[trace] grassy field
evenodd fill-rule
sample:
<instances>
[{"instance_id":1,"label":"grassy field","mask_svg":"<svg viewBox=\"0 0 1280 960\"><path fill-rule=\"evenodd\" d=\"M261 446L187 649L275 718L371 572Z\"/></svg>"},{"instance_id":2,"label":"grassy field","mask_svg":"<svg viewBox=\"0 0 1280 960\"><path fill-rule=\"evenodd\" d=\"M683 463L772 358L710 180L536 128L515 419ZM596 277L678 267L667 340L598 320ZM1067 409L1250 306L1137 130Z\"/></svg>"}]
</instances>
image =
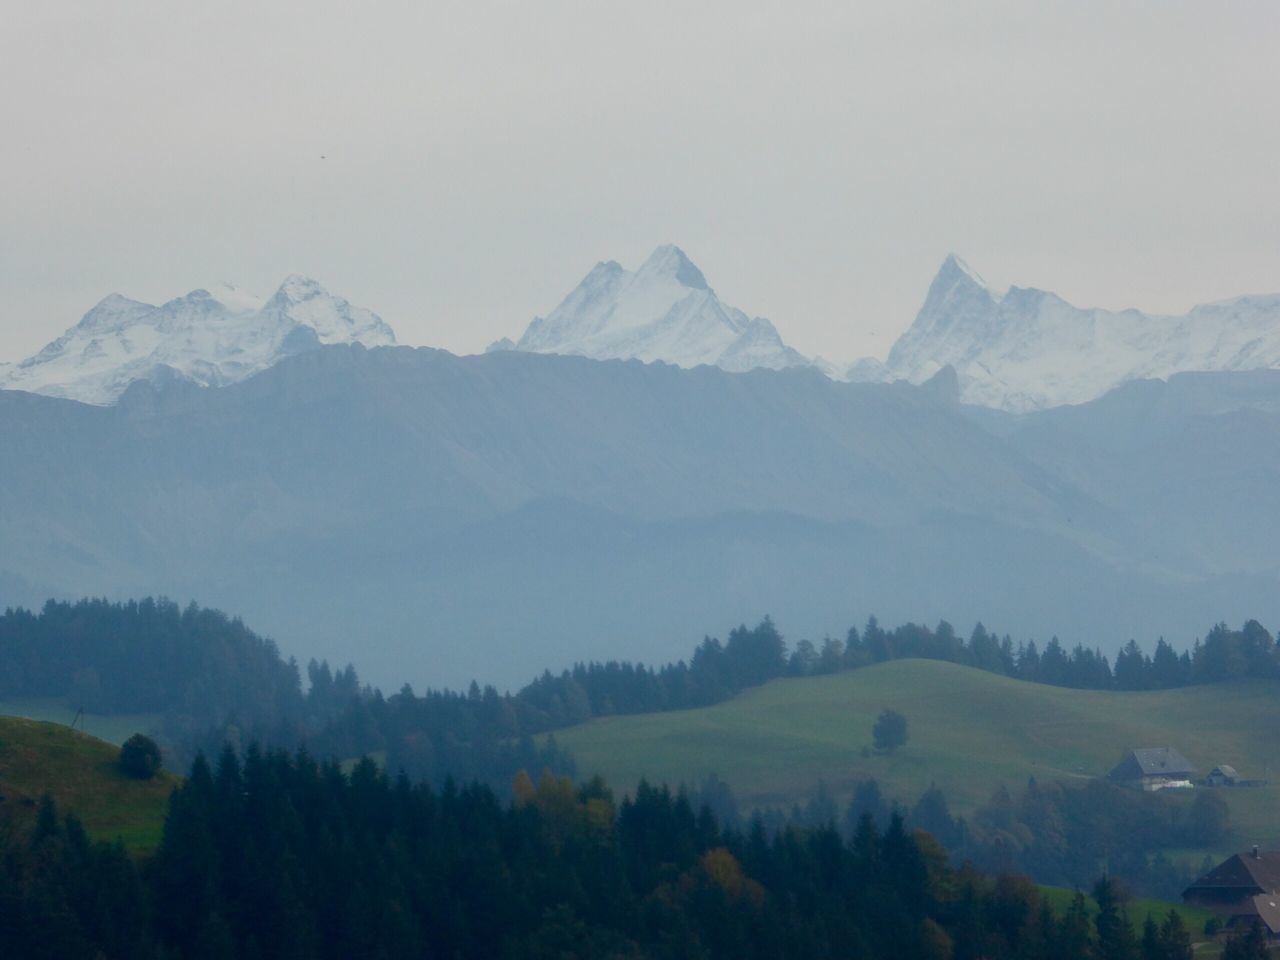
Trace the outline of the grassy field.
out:
<instances>
[{"instance_id":1,"label":"grassy field","mask_svg":"<svg viewBox=\"0 0 1280 960\"><path fill-rule=\"evenodd\" d=\"M21 717L69 726L75 719L77 729L106 742L119 745L135 733L148 733L154 728L160 718L156 715L145 714L129 715L82 714L76 721L76 711L60 698L43 698L39 699L0 700L0 716Z\"/></svg>"},{"instance_id":2,"label":"grassy field","mask_svg":"<svg viewBox=\"0 0 1280 960\"><path fill-rule=\"evenodd\" d=\"M967 814L988 800L998 783L1018 791L1030 777L1068 779L1103 775L1133 746L1177 746L1204 774L1221 762L1234 765L1245 777L1263 778L1280 769L1280 682L1249 681L1156 692L1079 691L1032 684L938 661L902 660L837 675L776 681L709 709L603 719L556 733L557 740L574 754L582 777L595 773L628 790L643 776L655 781L698 783L711 771L729 783L745 806L791 805L824 781L838 798L847 797L856 781L874 776L888 795L913 800L934 782L943 789L956 812ZM1229 846L1280 845L1280 788L1222 790L1231 807L1234 833ZM908 717L910 742L892 757L865 753L876 716L888 706Z\"/></svg>"},{"instance_id":3,"label":"grassy field","mask_svg":"<svg viewBox=\"0 0 1280 960\"><path fill-rule=\"evenodd\" d=\"M0 815L23 820L34 816L36 802L46 791L55 799L61 812L76 812L92 836L102 839L121 838L129 849L139 852L153 849L159 842L169 793L178 780L165 772L149 782L128 779L117 768L118 749L113 745L58 724L13 717L0 717Z\"/></svg>"},{"instance_id":4,"label":"grassy field","mask_svg":"<svg viewBox=\"0 0 1280 960\"><path fill-rule=\"evenodd\" d=\"M1162 923L1171 909L1177 911L1194 942L1205 941L1204 930L1206 922L1217 915L1207 909L1145 898L1132 898L1124 906L1134 931L1140 936L1146 919L1149 915L1158 923ZM1075 891L1060 887L1040 886L1040 891L1043 898L1048 901L1059 916L1065 915L1075 895ZM1096 913L1097 905L1093 898L1087 896L1086 901L1091 916Z\"/></svg>"}]
</instances>

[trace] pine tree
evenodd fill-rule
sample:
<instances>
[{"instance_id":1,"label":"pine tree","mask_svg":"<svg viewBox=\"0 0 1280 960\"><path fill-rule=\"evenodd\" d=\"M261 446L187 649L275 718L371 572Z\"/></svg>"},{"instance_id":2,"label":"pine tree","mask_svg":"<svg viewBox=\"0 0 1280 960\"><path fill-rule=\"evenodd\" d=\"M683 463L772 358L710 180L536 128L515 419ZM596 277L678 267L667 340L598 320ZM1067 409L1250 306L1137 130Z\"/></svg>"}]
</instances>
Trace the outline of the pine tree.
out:
<instances>
[{"instance_id":1,"label":"pine tree","mask_svg":"<svg viewBox=\"0 0 1280 960\"><path fill-rule=\"evenodd\" d=\"M1244 934L1237 933L1232 935L1226 942L1222 955L1222 960L1268 960L1270 955L1267 944L1267 936L1260 921L1255 920Z\"/></svg>"},{"instance_id":2,"label":"pine tree","mask_svg":"<svg viewBox=\"0 0 1280 960\"><path fill-rule=\"evenodd\" d=\"M1093 895L1098 907L1094 922L1096 933L1098 960L1133 960L1137 953L1133 932L1128 920L1121 908L1119 894L1113 881L1105 875L1094 886Z\"/></svg>"},{"instance_id":3,"label":"pine tree","mask_svg":"<svg viewBox=\"0 0 1280 960\"><path fill-rule=\"evenodd\" d=\"M1161 926L1160 937L1162 952L1162 960L1193 960L1193 948L1189 931L1187 930L1179 913L1175 910L1171 910Z\"/></svg>"}]
</instances>

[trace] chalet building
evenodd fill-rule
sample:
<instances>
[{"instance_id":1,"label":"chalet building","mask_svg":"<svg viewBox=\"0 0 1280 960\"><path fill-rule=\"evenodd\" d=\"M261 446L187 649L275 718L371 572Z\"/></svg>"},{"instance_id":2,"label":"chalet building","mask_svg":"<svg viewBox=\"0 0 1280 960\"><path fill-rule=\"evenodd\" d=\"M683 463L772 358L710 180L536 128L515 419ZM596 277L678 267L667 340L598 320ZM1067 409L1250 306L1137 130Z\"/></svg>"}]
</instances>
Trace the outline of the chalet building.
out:
<instances>
[{"instance_id":1,"label":"chalet building","mask_svg":"<svg viewBox=\"0 0 1280 960\"><path fill-rule=\"evenodd\" d=\"M1225 764L1215 767L1206 778L1206 784L1213 787L1236 786L1241 783L1241 778L1234 767Z\"/></svg>"},{"instance_id":2,"label":"chalet building","mask_svg":"<svg viewBox=\"0 0 1280 960\"><path fill-rule=\"evenodd\" d=\"M1196 771L1194 766L1178 751L1171 747L1133 749L1127 752L1121 760L1108 774L1108 779L1119 784L1147 791L1152 791L1169 788L1185 788L1193 786L1192 779Z\"/></svg>"},{"instance_id":3,"label":"chalet building","mask_svg":"<svg viewBox=\"0 0 1280 960\"><path fill-rule=\"evenodd\" d=\"M1233 855L1196 880L1182 895L1187 904L1207 908L1223 916L1227 929L1247 927L1259 919L1271 938L1280 937L1280 851L1263 851L1255 845L1250 852Z\"/></svg>"}]
</instances>

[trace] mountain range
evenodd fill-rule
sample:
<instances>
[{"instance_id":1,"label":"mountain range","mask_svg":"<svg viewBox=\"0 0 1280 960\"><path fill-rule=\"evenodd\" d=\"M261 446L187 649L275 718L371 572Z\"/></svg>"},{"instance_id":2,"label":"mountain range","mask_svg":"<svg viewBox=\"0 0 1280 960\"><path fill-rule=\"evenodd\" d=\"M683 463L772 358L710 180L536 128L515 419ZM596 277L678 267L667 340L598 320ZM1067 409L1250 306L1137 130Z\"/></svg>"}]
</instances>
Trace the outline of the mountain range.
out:
<instances>
[{"instance_id":1,"label":"mountain range","mask_svg":"<svg viewBox=\"0 0 1280 960\"><path fill-rule=\"evenodd\" d=\"M36 603L50 596L168 594L241 612L292 648L356 663L379 683L460 684L477 675L517 684L549 663L615 656L674 659L702 634L770 613L812 640L876 614L894 622L945 617L1043 640L1052 634L1104 648L1223 620L1279 621L1280 376L1274 351L1276 297L1244 297L1173 319L1079 310L1042 291L994 292L954 256L945 261L916 320L884 362L859 361L846 381L832 378L783 343L771 325L723 304L679 249L661 246L636 272L600 263L553 312L532 322L520 340L477 357L396 345L390 326L305 278L290 277L265 301L223 286L154 306L112 295L36 356L0 371L0 605Z\"/></svg>"},{"instance_id":2,"label":"mountain range","mask_svg":"<svg viewBox=\"0 0 1280 960\"><path fill-rule=\"evenodd\" d=\"M849 371L850 379L869 380L905 379L921 383L946 365L956 368L961 398L967 403L1021 412L1089 401L1124 383L1194 371L1236 371L1280 368L1280 294L1240 297L1195 307L1181 316L1152 315L1133 309L1118 311L1075 307L1051 292L1014 286L1002 293L991 289L975 272L952 254L943 263L912 326L894 344L884 365L864 360Z\"/></svg>"},{"instance_id":3,"label":"mountain range","mask_svg":"<svg viewBox=\"0 0 1280 960\"><path fill-rule=\"evenodd\" d=\"M809 359L785 343L772 323L723 303L698 269L678 246L662 245L633 273L613 261L598 263L552 312L532 320L518 341L502 338L487 349L666 363L686 368L708 365L731 371L812 367L833 378L859 382L926 382L946 368L954 369L957 395L963 403L1019 413L1090 401L1125 383L1197 371L1238 371L1280 368L1280 294L1241 297L1196 307L1180 317L1077 308L1049 291L1016 287L996 292L954 254L944 260L912 325L897 339L885 362L868 356L840 371L821 359ZM328 344L392 345L396 335L377 315L330 294L313 280L292 275L265 301L223 284L154 306L113 294L94 306L81 321L35 355L17 364L0 365L0 389L18 389L101 404L114 402L132 381L180 378L205 386L223 386L263 371L285 357Z\"/></svg>"},{"instance_id":4,"label":"mountain range","mask_svg":"<svg viewBox=\"0 0 1280 960\"><path fill-rule=\"evenodd\" d=\"M1110 394L1091 404L1018 417L957 404L945 377L925 385L841 383L806 368L741 372L510 352L464 357L425 348L336 346L300 352L249 379L211 390L178 379L135 382L114 405L98 406L16 391L0 391L0 603L39 603L47 596L167 594L240 612L292 651L354 661L365 675L381 684L456 685L478 675L515 685L552 663L609 657L678 658L701 636L768 613L814 641L876 614L889 621L950 619L964 629L977 620L1014 635L1114 647L1131 637L1190 641L1189 631L1220 619L1279 622L1276 495L1267 485L1280 467L1280 373L1182 375Z\"/></svg>"},{"instance_id":5,"label":"mountain range","mask_svg":"<svg viewBox=\"0 0 1280 960\"><path fill-rule=\"evenodd\" d=\"M100 301L74 326L29 359L0 369L0 389L24 390L96 404L114 403L133 381L179 378L204 386L224 386L269 368L281 359L326 344L360 343L368 347L395 344L394 333L378 316L330 294L312 279L296 275L288 277L271 297L264 301L227 284L198 290L156 306L113 294Z\"/></svg>"}]
</instances>

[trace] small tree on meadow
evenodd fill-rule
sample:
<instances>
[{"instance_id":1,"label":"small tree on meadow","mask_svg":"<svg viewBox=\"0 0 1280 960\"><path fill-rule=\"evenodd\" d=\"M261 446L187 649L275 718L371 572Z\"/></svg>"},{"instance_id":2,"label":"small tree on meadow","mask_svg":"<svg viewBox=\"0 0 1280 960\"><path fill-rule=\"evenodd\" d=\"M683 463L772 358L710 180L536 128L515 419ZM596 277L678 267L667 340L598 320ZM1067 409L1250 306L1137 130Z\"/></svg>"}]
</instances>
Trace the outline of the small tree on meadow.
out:
<instances>
[{"instance_id":1,"label":"small tree on meadow","mask_svg":"<svg viewBox=\"0 0 1280 960\"><path fill-rule=\"evenodd\" d=\"M132 736L121 747L119 761L122 772L131 778L143 780L151 779L161 767L161 754L159 746L150 738L140 733Z\"/></svg>"},{"instance_id":2,"label":"small tree on meadow","mask_svg":"<svg viewBox=\"0 0 1280 960\"><path fill-rule=\"evenodd\" d=\"M907 719L901 714L894 710L886 708L882 711L873 727L873 740L874 748L879 752L891 754L908 741L908 726Z\"/></svg>"}]
</instances>

